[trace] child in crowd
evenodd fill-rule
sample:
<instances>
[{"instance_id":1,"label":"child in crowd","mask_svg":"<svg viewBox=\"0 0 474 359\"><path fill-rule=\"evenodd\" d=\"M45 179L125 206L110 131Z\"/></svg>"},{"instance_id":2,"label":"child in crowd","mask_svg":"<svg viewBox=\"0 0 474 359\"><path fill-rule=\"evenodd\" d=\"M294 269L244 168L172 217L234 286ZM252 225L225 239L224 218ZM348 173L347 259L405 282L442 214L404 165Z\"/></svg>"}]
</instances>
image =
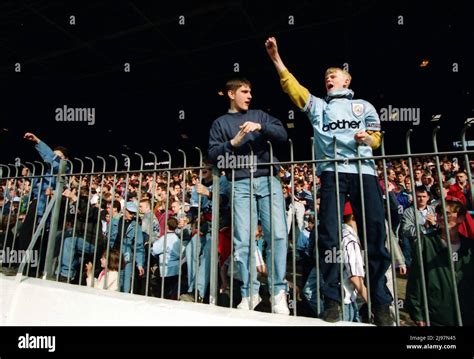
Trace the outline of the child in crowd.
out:
<instances>
[{"instance_id":1,"label":"child in crowd","mask_svg":"<svg viewBox=\"0 0 474 359\"><path fill-rule=\"evenodd\" d=\"M170 217L167 222L166 234L162 236L152 244L152 255L159 258L159 264L157 268L159 272L159 276L155 273L156 277L165 280L164 290L165 289L164 298L176 299L179 273L181 262L180 243L180 239L175 232L178 226L178 220L174 217ZM154 292L156 296L161 296L161 281L156 283Z\"/></svg>"},{"instance_id":2,"label":"child in crowd","mask_svg":"<svg viewBox=\"0 0 474 359\"><path fill-rule=\"evenodd\" d=\"M87 280L86 278L87 286L114 291L118 291L118 277L119 261L120 255L119 251L114 249L110 249L109 253L108 262L106 258L107 254L105 250L100 258L101 266L103 269L100 273L98 278L93 278L93 272L92 263L90 262L86 264ZM122 265L124 262L122 259Z\"/></svg>"}]
</instances>

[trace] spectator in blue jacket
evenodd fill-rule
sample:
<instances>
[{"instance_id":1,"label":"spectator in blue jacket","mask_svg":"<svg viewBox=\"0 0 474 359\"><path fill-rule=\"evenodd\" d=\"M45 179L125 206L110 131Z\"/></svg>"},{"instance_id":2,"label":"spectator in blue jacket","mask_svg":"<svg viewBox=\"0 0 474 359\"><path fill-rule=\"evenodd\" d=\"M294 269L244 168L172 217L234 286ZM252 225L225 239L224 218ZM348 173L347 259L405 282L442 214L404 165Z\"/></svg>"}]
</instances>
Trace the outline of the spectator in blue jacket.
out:
<instances>
[{"instance_id":1,"label":"spectator in blue jacket","mask_svg":"<svg viewBox=\"0 0 474 359\"><path fill-rule=\"evenodd\" d=\"M119 219L117 218L112 219L111 237L110 246L115 249L120 249L125 262L125 268L121 271L120 280L120 288L122 292L130 293L132 274L134 272L133 265L134 259L140 277L144 276L144 264L145 260L144 255L144 246L143 235L141 227L137 222L138 205L134 202L127 202L125 209L124 216Z\"/></svg>"},{"instance_id":2,"label":"spectator in blue jacket","mask_svg":"<svg viewBox=\"0 0 474 359\"><path fill-rule=\"evenodd\" d=\"M56 180L59 169L60 161L68 158L68 152L66 148L61 146L54 147L54 150L32 133L26 132L23 138L36 143L35 147L38 152L46 164L45 175L42 179L34 178L32 185L32 202L29 207L23 223L18 233L18 238L14 245L19 250L26 250L30 243L36 226L41 220L45 211L48 197L51 197L56 186ZM3 271L7 275L16 275L19 265L16 264ZM68 172L67 166L65 171ZM35 221L36 214L36 223Z\"/></svg>"}]
</instances>

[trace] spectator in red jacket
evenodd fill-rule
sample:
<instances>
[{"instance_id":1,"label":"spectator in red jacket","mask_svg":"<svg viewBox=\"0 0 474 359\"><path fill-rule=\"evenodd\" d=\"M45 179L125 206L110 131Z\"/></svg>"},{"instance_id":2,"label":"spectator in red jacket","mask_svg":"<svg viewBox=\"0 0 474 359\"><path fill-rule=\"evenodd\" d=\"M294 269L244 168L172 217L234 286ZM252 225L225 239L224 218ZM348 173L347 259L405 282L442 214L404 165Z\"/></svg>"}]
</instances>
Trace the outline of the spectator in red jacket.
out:
<instances>
[{"instance_id":1,"label":"spectator in red jacket","mask_svg":"<svg viewBox=\"0 0 474 359\"><path fill-rule=\"evenodd\" d=\"M449 186L448 192L448 196L451 196L459 199L468 210L472 210L472 201L470 195L470 186L466 172L460 172L455 175L456 183L453 185Z\"/></svg>"}]
</instances>

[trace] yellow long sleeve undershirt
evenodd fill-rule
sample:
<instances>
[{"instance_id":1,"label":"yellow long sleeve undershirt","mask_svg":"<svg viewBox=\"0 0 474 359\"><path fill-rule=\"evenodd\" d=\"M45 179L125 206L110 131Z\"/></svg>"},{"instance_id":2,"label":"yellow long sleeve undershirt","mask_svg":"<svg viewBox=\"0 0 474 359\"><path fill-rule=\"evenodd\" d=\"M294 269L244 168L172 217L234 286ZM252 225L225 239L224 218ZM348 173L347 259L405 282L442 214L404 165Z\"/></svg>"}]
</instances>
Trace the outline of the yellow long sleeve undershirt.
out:
<instances>
[{"instance_id":1,"label":"yellow long sleeve undershirt","mask_svg":"<svg viewBox=\"0 0 474 359\"><path fill-rule=\"evenodd\" d=\"M301 85L294 76L290 73L288 69L286 69L279 73L280 79L280 83L284 92L288 94L293 103L300 109L304 109L310 95L308 89ZM381 142L381 133L378 131L366 131L372 138L371 148L376 149L380 146Z\"/></svg>"}]
</instances>

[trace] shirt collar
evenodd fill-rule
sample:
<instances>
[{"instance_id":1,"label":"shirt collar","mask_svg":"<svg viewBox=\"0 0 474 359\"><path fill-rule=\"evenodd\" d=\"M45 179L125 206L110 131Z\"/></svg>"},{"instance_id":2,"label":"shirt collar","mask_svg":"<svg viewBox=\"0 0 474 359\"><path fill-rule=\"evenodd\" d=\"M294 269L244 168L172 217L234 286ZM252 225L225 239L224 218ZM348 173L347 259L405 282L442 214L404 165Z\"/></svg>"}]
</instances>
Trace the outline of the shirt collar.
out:
<instances>
[{"instance_id":1,"label":"shirt collar","mask_svg":"<svg viewBox=\"0 0 474 359\"><path fill-rule=\"evenodd\" d=\"M326 98L325 97L326 102L330 102L332 100L338 98L345 98L351 100L353 99L354 93L351 89L341 89L343 90L339 90L328 92Z\"/></svg>"}]
</instances>

